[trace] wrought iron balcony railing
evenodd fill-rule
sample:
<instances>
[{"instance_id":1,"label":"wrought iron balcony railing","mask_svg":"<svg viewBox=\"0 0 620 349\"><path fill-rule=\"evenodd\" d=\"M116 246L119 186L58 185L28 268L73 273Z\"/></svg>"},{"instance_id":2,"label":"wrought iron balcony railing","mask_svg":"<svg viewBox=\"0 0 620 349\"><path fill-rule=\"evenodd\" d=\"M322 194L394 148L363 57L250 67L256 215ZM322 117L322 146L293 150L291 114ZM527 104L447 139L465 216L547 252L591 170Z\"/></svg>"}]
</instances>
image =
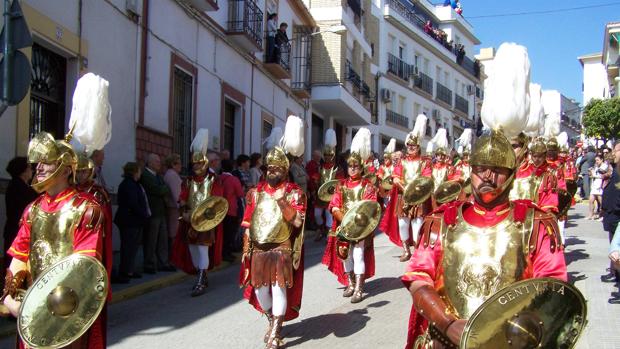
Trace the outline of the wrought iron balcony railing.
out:
<instances>
[{"instance_id":1,"label":"wrought iron balcony railing","mask_svg":"<svg viewBox=\"0 0 620 349\"><path fill-rule=\"evenodd\" d=\"M457 94L455 94L455 108L460 111L466 114L466 116L469 112L469 102L464 98Z\"/></svg>"},{"instance_id":2,"label":"wrought iron balcony railing","mask_svg":"<svg viewBox=\"0 0 620 349\"><path fill-rule=\"evenodd\" d=\"M441 83L437 82L436 84L437 92L436 97L437 99L446 103L452 106L452 91L448 88L441 84Z\"/></svg>"},{"instance_id":3,"label":"wrought iron balcony railing","mask_svg":"<svg viewBox=\"0 0 620 349\"><path fill-rule=\"evenodd\" d=\"M388 53L388 71L393 74L404 80L409 80L410 77L414 70L414 66L408 64L399 58L392 54Z\"/></svg>"},{"instance_id":4,"label":"wrought iron balcony railing","mask_svg":"<svg viewBox=\"0 0 620 349\"><path fill-rule=\"evenodd\" d=\"M228 19L228 33L242 33L248 35L255 43L258 47L262 47L263 39L262 40L263 30L263 13L257 4L252 0L229 0Z\"/></svg>"},{"instance_id":5,"label":"wrought iron balcony railing","mask_svg":"<svg viewBox=\"0 0 620 349\"><path fill-rule=\"evenodd\" d=\"M427 75L423 73L419 73L419 78L417 78L414 85L427 93L431 95L433 94L433 79L431 78Z\"/></svg>"},{"instance_id":6,"label":"wrought iron balcony railing","mask_svg":"<svg viewBox=\"0 0 620 349\"><path fill-rule=\"evenodd\" d=\"M410 119L405 116L388 109L386 109L386 122L388 122L405 128L409 129L409 120Z\"/></svg>"}]
</instances>

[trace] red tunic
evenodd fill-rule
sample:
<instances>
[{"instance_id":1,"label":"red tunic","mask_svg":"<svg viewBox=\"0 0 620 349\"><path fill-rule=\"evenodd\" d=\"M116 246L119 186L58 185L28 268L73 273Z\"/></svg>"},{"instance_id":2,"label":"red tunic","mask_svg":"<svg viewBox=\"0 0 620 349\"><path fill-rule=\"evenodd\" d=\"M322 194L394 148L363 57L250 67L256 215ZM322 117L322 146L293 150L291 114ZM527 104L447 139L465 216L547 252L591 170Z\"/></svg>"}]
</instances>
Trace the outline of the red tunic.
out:
<instances>
[{"instance_id":1,"label":"red tunic","mask_svg":"<svg viewBox=\"0 0 620 349\"><path fill-rule=\"evenodd\" d=\"M329 206L330 213L335 209L344 210L343 205L341 186L351 189L361 185L365 188L362 196L362 200L377 200L376 189L368 179L354 180L350 179L341 180L335 191ZM336 275L338 282L345 286L349 283L344 271L343 260L338 257L337 252L337 245L338 237L329 235L325 251L322 259L322 263L327 266L329 271ZM364 260L366 268L365 275L365 279L373 277L375 273L375 268L374 245L373 241L374 235L370 235L365 241ZM333 227L334 232L339 224L334 218Z\"/></svg>"},{"instance_id":2,"label":"red tunic","mask_svg":"<svg viewBox=\"0 0 620 349\"><path fill-rule=\"evenodd\" d=\"M402 247L402 243L400 239L398 220L397 212L401 208L397 206L402 204L398 198L399 194L401 192L398 186L394 185L390 193L390 200L379 225L379 230L383 232L387 235L391 242L400 247ZM404 161L423 161L421 175L430 178L432 174L431 164L429 160L421 157L415 157L408 155L406 157L394 165L394 171L392 175L394 179L398 178L403 184L404 176L404 171L402 163ZM429 201L423 204L426 207L430 207L430 197ZM410 235L410 244L414 238Z\"/></svg>"},{"instance_id":3,"label":"red tunic","mask_svg":"<svg viewBox=\"0 0 620 349\"><path fill-rule=\"evenodd\" d=\"M304 263L303 247L298 268L293 270L293 287L287 289L287 307L285 315L285 321L289 321L298 317L301 305L303 286ZM243 220L241 226L248 229L251 227L252 216L256 207L257 203L255 199L254 191L259 192L264 192L273 196L279 188L284 188L285 198L288 193L296 191L302 193L301 189L298 185L288 182L283 183L277 187L273 188L265 182L260 182L254 190L250 190L246 198L247 202ZM256 310L264 314L264 312L259 303L254 291L254 287L249 284L245 285L245 276L250 274L249 267L251 263L242 263L239 276L241 286L246 286L243 295ZM300 215L305 219L306 205L306 200L289 200L288 202ZM303 224L301 228L293 228L292 237L298 236L298 234L303 233Z\"/></svg>"},{"instance_id":4,"label":"red tunic","mask_svg":"<svg viewBox=\"0 0 620 349\"><path fill-rule=\"evenodd\" d=\"M540 177L544 177L538 191L538 201L534 203L544 210L551 212L558 212L558 196L555 190L556 186L563 185L564 190L566 186L565 182L562 180L561 184L553 174L549 168L548 164L545 162L539 167L535 167L531 161L525 161L518 169L515 178L518 179L533 176Z\"/></svg>"},{"instance_id":5,"label":"red tunic","mask_svg":"<svg viewBox=\"0 0 620 349\"><path fill-rule=\"evenodd\" d=\"M84 202L88 202L86 211L75 229L73 239L73 252L94 257L102 262L104 253L104 231L106 227L106 216L105 211L91 194L70 187L54 197L50 196L46 193L42 194L25 209L21 219L19 231L8 252L12 257L28 264L31 242L31 228L28 217L33 205L38 205L39 209L49 213L57 212L69 205L78 205ZM95 349L106 348L106 343L105 333L106 323L103 311L84 336L88 336L88 349ZM24 344L19 340L19 348L25 348ZM104 216L95 222L93 217Z\"/></svg>"},{"instance_id":6,"label":"red tunic","mask_svg":"<svg viewBox=\"0 0 620 349\"><path fill-rule=\"evenodd\" d=\"M540 210L528 200L518 200L508 204L500 205L491 210L487 210L475 203L456 202L441 206L433 213L441 215L444 223L448 225L456 223L458 209L462 206L463 217L467 223L479 227L489 227L497 224L508 217L512 209L514 220L523 221L529 209ZM555 237L547 233L547 223L541 222L535 229L539 232L536 247L527 257L527 267L520 279L525 279L547 277L552 277L564 281L568 279L563 251ZM440 275L443 250L440 236L432 247L420 243L414 252L401 279L407 290L413 281L424 281L436 287L443 282L443 275ZM427 324L425 319L417 313L412 305L410 314L407 343L406 348L412 348L416 338L426 330ZM431 224L432 220L425 220L424 225Z\"/></svg>"},{"instance_id":7,"label":"red tunic","mask_svg":"<svg viewBox=\"0 0 620 349\"><path fill-rule=\"evenodd\" d=\"M191 226L188 222L180 219L177 232L174 240L170 259L171 263L188 274L196 274L197 271L193 264L186 239L186 235ZM213 245L209 250L209 270L219 265L222 260L223 238L223 228L220 223L215 229L215 237ZM216 178L211 187L211 196L223 196L223 189L219 180ZM189 198L189 187L187 181L183 181L182 188L179 197L179 202L187 202ZM193 181L200 182L204 181L205 176L194 176L187 179ZM212 173L209 173L208 176L216 176Z\"/></svg>"}]
</instances>

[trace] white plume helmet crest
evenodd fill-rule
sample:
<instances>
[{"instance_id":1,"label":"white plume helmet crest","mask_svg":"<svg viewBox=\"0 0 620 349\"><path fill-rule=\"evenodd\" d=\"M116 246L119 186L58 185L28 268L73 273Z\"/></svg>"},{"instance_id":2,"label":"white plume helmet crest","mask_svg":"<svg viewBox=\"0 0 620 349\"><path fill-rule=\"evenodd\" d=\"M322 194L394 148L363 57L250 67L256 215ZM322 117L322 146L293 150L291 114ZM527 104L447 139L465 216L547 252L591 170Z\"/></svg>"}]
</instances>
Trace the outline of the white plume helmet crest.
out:
<instances>
[{"instance_id":1,"label":"white plume helmet crest","mask_svg":"<svg viewBox=\"0 0 620 349\"><path fill-rule=\"evenodd\" d=\"M109 82L103 78L92 73L87 73L78 80L73 96L72 103L72 108L69 123L71 129L66 137L70 140L73 137L83 145L85 151L89 156L93 151L103 149L106 144L110 141L112 128L111 113L111 107L108 94Z\"/></svg>"},{"instance_id":2,"label":"white plume helmet crest","mask_svg":"<svg viewBox=\"0 0 620 349\"><path fill-rule=\"evenodd\" d=\"M530 76L530 63L526 47L513 43L503 43L499 48L493 63L493 69L489 72L488 77L485 81L485 96L481 112L481 117L483 124L493 130L502 130L507 137L515 136L524 129L529 112L530 102L529 90Z\"/></svg>"},{"instance_id":3,"label":"white plume helmet crest","mask_svg":"<svg viewBox=\"0 0 620 349\"><path fill-rule=\"evenodd\" d=\"M558 147L559 145L560 149L568 149L568 136L566 132L561 132L557 137Z\"/></svg>"},{"instance_id":4,"label":"white plume helmet crest","mask_svg":"<svg viewBox=\"0 0 620 349\"><path fill-rule=\"evenodd\" d=\"M429 141L426 146L425 150L426 154L432 154L434 149L434 143L431 141Z\"/></svg>"},{"instance_id":5,"label":"white plume helmet crest","mask_svg":"<svg viewBox=\"0 0 620 349\"><path fill-rule=\"evenodd\" d=\"M457 140L458 145L459 143L458 153L462 155L464 150L471 151L471 145L473 137L473 133L471 128L466 128L461 135Z\"/></svg>"},{"instance_id":6,"label":"white plume helmet crest","mask_svg":"<svg viewBox=\"0 0 620 349\"><path fill-rule=\"evenodd\" d=\"M271 149L279 145L279 143L283 136L283 131L281 127L274 127L271 131L270 135L263 141L264 146L265 145L266 149Z\"/></svg>"},{"instance_id":7,"label":"white plume helmet crest","mask_svg":"<svg viewBox=\"0 0 620 349\"><path fill-rule=\"evenodd\" d=\"M301 156L304 152L305 148L304 139L304 124L302 119L294 115L290 115L287 120L285 127L284 133L280 140L279 145L285 152L293 156L297 157Z\"/></svg>"},{"instance_id":8,"label":"white plume helmet crest","mask_svg":"<svg viewBox=\"0 0 620 349\"><path fill-rule=\"evenodd\" d=\"M561 117L559 113L553 113L548 115L545 119L544 126L544 137L547 139L558 136L560 132Z\"/></svg>"},{"instance_id":9,"label":"white plume helmet crest","mask_svg":"<svg viewBox=\"0 0 620 349\"><path fill-rule=\"evenodd\" d=\"M332 129L330 128L326 130L325 135L324 145L328 147L332 147L333 148L337 146L337 139L335 131Z\"/></svg>"},{"instance_id":10,"label":"white plume helmet crest","mask_svg":"<svg viewBox=\"0 0 620 349\"><path fill-rule=\"evenodd\" d=\"M384 150L384 154L390 154L394 152L396 147L396 140L395 138L391 138L388 144L385 148Z\"/></svg>"},{"instance_id":11,"label":"white plume helmet crest","mask_svg":"<svg viewBox=\"0 0 620 349\"><path fill-rule=\"evenodd\" d=\"M350 152L359 154L362 161L366 161L370 157L371 153L371 133L369 129L362 127L357 132L351 141L351 145Z\"/></svg>"},{"instance_id":12,"label":"white plume helmet crest","mask_svg":"<svg viewBox=\"0 0 620 349\"><path fill-rule=\"evenodd\" d=\"M527 123L523 131L530 137L537 137L544 117L544 109L542 101L542 94L541 85L534 83L530 83L530 109L528 114Z\"/></svg>"},{"instance_id":13,"label":"white plume helmet crest","mask_svg":"<svg viewBox=\"0 0 620 349\"><path fill-rule=\"evenodd\" d=\"M413 130L410 132L409 136L413 138L417 138L419 143L421 141L425 134L426 130L426 125L428 120L427 116L423 114L419 114L416 118L416 119Z\"/></svg>"},{"instance_id":14,"label":"white plume helmet crest","mask_svg":"<svg viewBox=\"0 0 620 349\"><path fill-rule=\"evenodd\" d=\"M196 153L201 153L202 155L206 155L208 150L209 138L209 133L208 129L204 128L200 128L197 132L190 146L191 152Z\"/></svg>"},{"instance_id":15,"label":"white plume helmet crest","mask_svg":"<svg viewBox=\"0 0 620 349\"><path fill-rule=\"evenodd\" d=\"M447 136L447 130L444 128L438 128L437 132L431 141L431 142L434 146L436 151L437 150L442 149L447 151L449 146Z\"/></svg>"}]
</instances>

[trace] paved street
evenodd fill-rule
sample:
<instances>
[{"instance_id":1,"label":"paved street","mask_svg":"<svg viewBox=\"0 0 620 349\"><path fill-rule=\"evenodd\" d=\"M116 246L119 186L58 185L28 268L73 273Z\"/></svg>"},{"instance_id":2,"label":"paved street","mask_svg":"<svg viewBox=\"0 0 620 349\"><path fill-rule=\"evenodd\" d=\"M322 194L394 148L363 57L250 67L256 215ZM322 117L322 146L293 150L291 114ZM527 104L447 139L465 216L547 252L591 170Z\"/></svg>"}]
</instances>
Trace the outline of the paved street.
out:
<instances>
[{"instance_id":1,"label":"paved street","mask_svg":"<svg viewBox=\"0 0 620 349\"><path fill-rule=\"evenodd\" d=\"M189 297L192 280L186 281L110 307L109 344L111 348L261 348L266 321L242 299L242 291L236 284L238 270L236 266L210 275L210 289L203 297L193 298ZM300 318L286 325L283 331L289 347L302 348L338 347L343 348L403 348L411 300L398 279L404 266L396 260L400 250L391 245L384 235L376 237L377 275L367 283L368 296L361 304L353 305L341 296L341 289L332 276L320 263L322 245L308 240L307 247L303 305ZM589 327L578 345L580 349L595 349L617 348L620 341L620 333L609 328L620 328L620 305L607 304L610 292L618 290L613 284L600 283L599 277L607 264L607 235L602 231L600 222L583 220L587 206L579 204L572 212L571 222L568 229L567 261L570 275L589 301ZM0 348L9 348L9 339L0 342Z\"/></svg>"}]
</instances>

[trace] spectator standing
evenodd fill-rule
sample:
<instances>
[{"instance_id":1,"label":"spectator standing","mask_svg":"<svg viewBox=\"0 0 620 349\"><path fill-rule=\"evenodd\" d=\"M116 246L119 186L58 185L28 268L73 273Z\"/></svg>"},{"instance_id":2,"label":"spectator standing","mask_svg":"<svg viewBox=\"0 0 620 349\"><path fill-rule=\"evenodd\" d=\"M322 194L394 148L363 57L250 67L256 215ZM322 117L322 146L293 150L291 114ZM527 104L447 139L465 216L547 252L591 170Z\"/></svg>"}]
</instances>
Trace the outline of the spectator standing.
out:
<instances>
[{"instance_id":1,"label":"spectator standing","mask_svg":"<svg viewBox=\"0 0 620 349\"><path fill-rule=\"evenodd\" d=\"M172 154L166 158L165 162L167 169L163 178L170 191L166 198L167 219L168 237L168 245L170 251L172 243L178 229L178 222L180 214L179 211L179 197L181 192L182 180L180 176L182 165L181 159L179 154Z\"/></svg>"},{"instance_id":2,"label":"spectator standing","mask_svg":"<svg viewBox=\"0 0 620 349\"><path fill-rule=\"evenodd\" d=\"M256 187L262 177L263 173L261 169L263 162L262 155L259 153L253 153L250 157L250 175L249 188Z\"/></svg>"},{"instance_id":3,"label":"spectator standing","mask_svg":"<svg viewBox=\"0 0 620 349\"><path fill-rule=\"evenodd\" d=\"M579 168L579 173L583 183L582 185L584 194L584 198L590 198L590 170L595 164L595 151L594 147L590 145L587 149L587 153L583 155L577 167Z\"/></svg>"},{"instance_id":4,"label":"spectator standing","mask_svg":"<svg viewBox=\"0 0 620 349\"><path fill-rule=\"evenodd\" d=\"M275 38L277 30L277 13L273 13L268 16L267 25L267 45L266 62L271 63L275 62L275 56L276 58L275 49Z\"/></svg>"},{"instance_id":5,"label":"spectator standing","mask_svg":"<svg viewBox=\"0 0 620 349\"><path fill-rule=\"evenodd\" d=\"M8 250L16 236L19 228L19 221L26 206L36 199L38 195L35 190L30 187L30 182L33 176L32 168L25 157L15 157L7 164L6 171L10 174L11 178L8 184L5 195L6 219L4 230L4 251ZM11 256L5 253L4 265L3 272L9 266L12 259Z\"/></svg>"},{"instance_id":6,"label":"spectator standing","mask_svg":"<svg viewBox=\"0 0 620 349\"><path fill-rule=\"evenodd\" d=\"M276 48L275 53L275 63L279 64L282 62L288 63L288 57L285 57L285 60L282 59L282 53L288 54L289 50L289 39L286 32L288 24L284 22L280 24L279 28L276 33L275 38L275 44Z\"/></svg>"},{"instance_id":7,"label":"spectator standing","mask_svg":"<svg viewBox=\"0 0 620 349\"><path fill-rule=\"evenodd\" d=\"M308 176L305 169L303 165L303 157L299 156L294 158L291 164L290 168L290 172L292 176L292 181L298 185L305 193L307 193L308 187Z\"/></svg>"},{"instance_id":8,"label":"spectator standing","mask_svg":"<svg viewBox=\"0 0 620 349\"><path fill-rule=\"evenodd\" d=\"M603 175L607 173L608 169L608 164L604 162L601 155L595 155L595 166L591 169L590 176L592 182L590 188L590 201L589 199L590 216L586 219L598 219L602 201L603 179Z\"/></svg>"},{"instance_id":9,"label":"spectator standing","mask_svg":"<svg viewBox=\"0 0 620 349\"><path fill-rule=\"evenodd\" d=\"M223 195L228 202L228 211L226 216L223 221L224 238L223 245L223 260L231 262L235 260L235 257L231 254L235 249L235 243L240 225L238 213L238 204L240 199L244 197L245 194L241 183L238 178L232 175L233 163L231 160L222 160L222 173L220 177L223 188Z\"/></svg>"},{"instance_id":10,"label":"spectator standing","mask_svg":"<svg viewBox=\"0 0 620 349\"><path fill-rule=\"evenodd\" d=\"M603 191L602 198L602 204L603 226L604 230L608 232L610 240L615 241L610 248L610 258L613 264L610 273L601 277L602 281L620 281L620 276L617 270L614 266L618 266L620 256L617 254L620 249L619 243L620 235L620 161L620 142L617 142L613 149L612 153L614 161L612 175L608 184Z\"/></svg>"},{"instance_id":11,"label":"spectator standing","mask_svg":"<svg viewBox=\"0 0 620 349\"><path fill-rule=\"evenodd\" d=\"M135 265L135 259L138 249L143 237L143 229L150 215L150 211L145 191L139 182L142 172L138 164L134 162L127 162L123 168L123 179L118 188L117 198L118 206L114 220L120 232L121 245L120 250L121 255L117 278L113 280L118 283L128 283L131 278L141 278L140 274L136 272Z\"/></svg>"},{"instance_id":12,"label":"spectator standing","mask_svg":"<svg viewBox=\"0 0 620 349\"><path fill-rule=\"evenodd\" d=\"M176 269L169 264L168 255L168 235L166 213L166 197L170 194L170 190L159 173L161 169L161 158L156 154L150 154L148 157L147 165L141 175L140 182L146 192L151 214L148 223L148 227L144 239L144 273L155 274L158 269L164 271L175 271Z\"/></svg>"},{"instance_id":13,"label":"spectator standing","mask_svg":"<svg viewBox=\"0 0 620 349\"><path fill-rule=\"evenodd\" d=\"M106 184L103 174L103 165L105 157L105 154L103 149L99 150L95 150L91 155L91 159L95 165L94 173L94 177L95 183L103 188L108 192L111 192L110 188Z\"/></svg>"},{"instance_id":14,"label":"spectator standing","mask_svg":"<svg viewBox=\"0 0 620 349\"><path fill-rule=\"evenodd\" d=\"M232 174L239 179L245 191L249 190L250 174L250 157L244 154L240 154L236 160L237 168L232 171Z\"/></svg>"}]
</instances>

